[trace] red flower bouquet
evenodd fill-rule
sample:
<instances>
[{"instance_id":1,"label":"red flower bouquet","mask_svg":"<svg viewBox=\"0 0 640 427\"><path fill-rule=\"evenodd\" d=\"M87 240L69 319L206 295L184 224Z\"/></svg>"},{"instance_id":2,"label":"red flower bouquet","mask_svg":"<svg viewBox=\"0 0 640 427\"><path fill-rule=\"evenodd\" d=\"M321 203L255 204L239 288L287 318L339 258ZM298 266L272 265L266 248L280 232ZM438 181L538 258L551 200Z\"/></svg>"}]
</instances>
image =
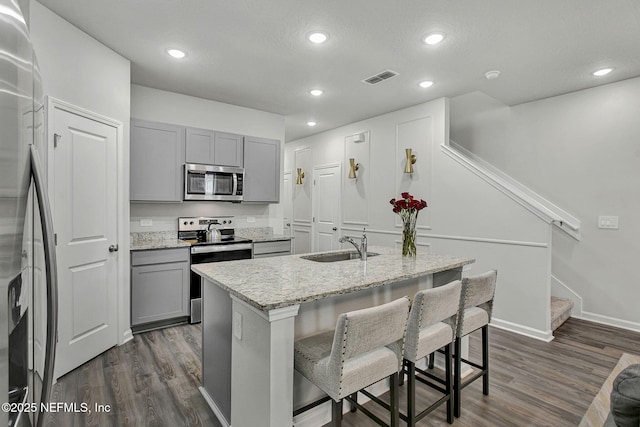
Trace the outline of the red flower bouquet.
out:
<instances>
[{"instance_id":1,"label":"red flower bouquet","mask_svg":"<svg viewBox=\"0 0 640 427\"><path fill-rule=\"evenodd\" d=\"M403 256L410 256L415 257L416 253L415 241L416 231L416 222L419 211L427 207L427 201L415 199L409 192L403 192L400 199L396 200L395 198L390 200L390 203L393 207L393 212L399 214L403 222L403 247L402 252Z\"/></svg>"}]
</instances>

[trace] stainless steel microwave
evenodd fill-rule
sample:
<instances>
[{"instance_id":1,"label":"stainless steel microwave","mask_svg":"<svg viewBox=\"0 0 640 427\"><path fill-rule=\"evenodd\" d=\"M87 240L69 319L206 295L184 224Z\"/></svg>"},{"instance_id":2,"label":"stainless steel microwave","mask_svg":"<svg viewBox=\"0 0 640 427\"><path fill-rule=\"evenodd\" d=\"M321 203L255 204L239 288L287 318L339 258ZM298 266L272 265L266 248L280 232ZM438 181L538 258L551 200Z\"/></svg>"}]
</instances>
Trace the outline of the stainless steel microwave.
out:
<instances>
[{"instance_id":1,"label":"stainless steel microwave","mask_svg":"<svg viewBox=\"0 0 640 427\"><path fill-rule=\"evenodd\" d=\"M185 164L185 182L184 200L199 200L239 202L243 200L244 168L226 166L219 166L196 164Z\"/></svg>"}]
</instances>

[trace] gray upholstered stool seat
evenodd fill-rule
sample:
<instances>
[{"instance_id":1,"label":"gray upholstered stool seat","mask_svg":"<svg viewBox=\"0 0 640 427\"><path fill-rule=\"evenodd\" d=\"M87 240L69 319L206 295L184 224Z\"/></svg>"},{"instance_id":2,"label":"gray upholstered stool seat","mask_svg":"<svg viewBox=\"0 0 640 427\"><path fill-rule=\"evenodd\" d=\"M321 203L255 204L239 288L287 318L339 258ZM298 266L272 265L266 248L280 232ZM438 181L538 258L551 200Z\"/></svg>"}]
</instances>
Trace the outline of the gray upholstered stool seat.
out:
<instances>
[{"instance_id":1,"label":"gray upholstered stool seat","mask_svg":"<svg viewBox=\"0 0 640 427\"><path fill-rule=\"evenodd\" d=\"M404 297L383 305L341 314L338 318L336 330L323 332L297 340L294 345L294 364L296 370L328 395L332 401L332 421L335 426L340 425L343 399L348 398L352 404L357 405L357 399L348 397L385 378L390 378L392 402L390 406L392 427L398 425L399 419L398 410L397 375L401 368L403 347L409 307L409 299ZM293 413L296 415L329 399L325 398L297 410ZM372 416L367 410L362 410L366 414Z\"/></svg>"},{"instance_id":2,"label":"gray upholstered stool seat","mask_svg":"<svg viewBox=\"0 0 640 427\"><path fill-rule=\"evenodd\" d=\"M497 277L497 273L494 269L483 274L462 278L461 310L458 319L458 324L454 348L454 415L459 418L461 411L461 390L472 382L481 377L483 378L483 395L489 395L489 346L488 327L491 317ZM479 329L482 331L482 363L480 364L461 358L461 338ZM463 362L479 370L462 381L461 376L461 362Z\"/></svg>"},{"instance_id":3,"label":"gray upholstered stool seat","mask_svg":"<svg viewBox=\"0 0 640 427\"><path fill-rule=\"evenodd\" d=\"M446 285L418 292L415 296L412 305L406 335L404 357L405 368L408 378L407 415L401 417L411 426L445 402L447 406L447 419L450 424L453 420L452 390L451 347L455 337L462 285L459 280ZM416 368L415 363L443 347L445 354L445 376L444 380L426 371ZM443 397L433 403L425 409L416 414L415 388L416 380L443 393Z\"/></svg>"}]
</instances>

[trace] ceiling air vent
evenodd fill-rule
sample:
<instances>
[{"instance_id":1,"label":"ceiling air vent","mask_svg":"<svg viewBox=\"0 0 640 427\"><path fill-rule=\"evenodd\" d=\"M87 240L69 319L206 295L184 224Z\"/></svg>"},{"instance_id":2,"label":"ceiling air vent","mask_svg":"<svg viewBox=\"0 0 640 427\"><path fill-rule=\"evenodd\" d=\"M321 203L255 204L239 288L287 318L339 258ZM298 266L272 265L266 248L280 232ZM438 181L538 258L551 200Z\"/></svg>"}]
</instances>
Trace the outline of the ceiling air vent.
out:
<instances>
[{"instance_id":1,"label":"ceiling air vent","mask_svg":"<svg viewBox=\"0 0 640 427\"><path fill-rule=\"evenodd\" d=\"M369 77L362 80L362 82L370 84L376 84L393 77L397 76L398 74L397 72L390 70L386 70L384 71L379 73L375 75Z\"/></svg>"}]
</instances>

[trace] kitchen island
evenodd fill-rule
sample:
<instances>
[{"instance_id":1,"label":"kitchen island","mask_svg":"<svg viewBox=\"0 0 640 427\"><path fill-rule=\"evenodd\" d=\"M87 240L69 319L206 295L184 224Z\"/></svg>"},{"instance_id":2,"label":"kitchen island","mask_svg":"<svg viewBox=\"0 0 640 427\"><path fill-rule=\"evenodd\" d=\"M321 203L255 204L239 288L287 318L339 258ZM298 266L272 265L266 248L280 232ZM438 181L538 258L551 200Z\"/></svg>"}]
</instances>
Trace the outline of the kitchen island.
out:
<instances>
[{"instance_id":1,"label":"kitchen island","mask_svg":"<svg viewBox=\"0 0 640 427\"><path fill-rule=\"evenodd\" d=\"M317 262L300 255L193 265L192 270L203 277L203 324L202 393L222 423L233 427L258 426L282 427L292 425L292 408L301 406L318 396L318 391L301 377L293 373L293 346L295 338L335 327L336 317L342 312L381 304L406 295L412 297L418 290L445 284L460 277L464 265L474 263L474 259L440 255L420 254L414 259L404 259L396 248L370 247L369 251L380 255L369 257L366 263L357 259L333 262Z\"/></svg>"}]
</instances>

